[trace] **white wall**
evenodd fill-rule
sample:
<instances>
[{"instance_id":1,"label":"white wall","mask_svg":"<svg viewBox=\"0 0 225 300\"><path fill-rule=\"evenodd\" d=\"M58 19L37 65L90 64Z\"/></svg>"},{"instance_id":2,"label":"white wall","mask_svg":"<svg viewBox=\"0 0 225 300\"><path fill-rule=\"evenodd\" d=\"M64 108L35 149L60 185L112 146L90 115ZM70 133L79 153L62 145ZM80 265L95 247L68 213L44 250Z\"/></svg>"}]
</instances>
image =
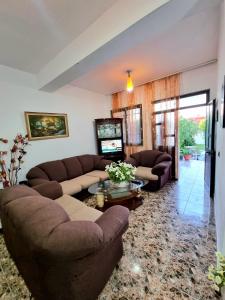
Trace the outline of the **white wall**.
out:
<instances>
[{"instance_id":1,"label":"white wall","mask_svg":"<svg viewBox=\"0 0 225 300\"><path fill-rule=\"evenodd\" d=\"M218 250L222 251L225 255L225 129L222 129L220 123L217 123L217 149L216 172L216 179L215 202L216 223L217 233L217 242ZM222 88L225 72L225 6L223 2L221 9L221 18L220 35L220 39L218 57L218 80L217 97L220 108L220 103L222 96ZM220 151L220 157L217 155Z\"/></svg>"},{"instance_id":2,"label":"white wall","mask_svg":"<svg viewBox=\"0 0 225 300\"><path fill-rule=\"evenodd\" d=\"M69 133L69 138L63 138L35 141L31 141L28 150L28 154L25 158L25 163L20 178L21 181L29 169L38 163L50 160L59 159L75 155L90 153L96 153L95 135L93 122L95 118L110 117L111 98L106 96L77 88L71 86L67 86L60 90L52 94L42 92L29 88L11 84L4 82L0 82L0 136L12 140L15 135L19 132L26 133L26 129L24 115L24 111L41 112L68 113ZM0 149L4 146L1 143Z\"/></svg>"},{"instance_id":3,"label":"white wall","mask_svg":"<svg viewBox=\"0 0 225 300\"><path fill-rule=\"evenodd\" d=\"M181 95L203 90L208 89L210 89L210 98L213 99L216 97L217 89L217 63L213 63L196 69L185 72L181 74L181 80L180 93Z\"/></svg>"},{"instance_id":4,"label":"white wall","mask_svg":"<svg viewBox=\"0 0 225 300\"><path fill-rule=\"evenodd\" d=\"M37 88L37 83L36 76L33 74L25 72L15 69L11 68L6 66L0 65L0 82L4 82L14 84L28 87L33 88Z\"/></svg>"}]
</instances>

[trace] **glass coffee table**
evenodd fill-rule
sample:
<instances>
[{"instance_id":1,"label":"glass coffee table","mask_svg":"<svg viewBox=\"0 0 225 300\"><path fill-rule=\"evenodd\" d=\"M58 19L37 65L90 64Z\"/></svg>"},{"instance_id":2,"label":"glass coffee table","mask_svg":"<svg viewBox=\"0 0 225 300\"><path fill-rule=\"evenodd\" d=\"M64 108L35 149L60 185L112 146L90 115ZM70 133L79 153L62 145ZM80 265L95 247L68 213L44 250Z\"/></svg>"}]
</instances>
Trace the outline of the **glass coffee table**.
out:
<instances>
[{"instance_id":1,"label":"glass coffee table","mask_svg":"<svg viewBox=\"0 0 225 300\"><path fill-rule=\"evenodd\" d=\"M143 202L143 198L141 195L140 191L141 187L142 187L148 183L148 180L142 180L144 179L137 179L133 180L125 187L118 187L114 186L112 182L109 180L102 181L92 185L88 188L89 193L96 195L96 199L99 193L100 193L104 195L104 206L100 207L96 205L96 209L103 211L103 212L110 207L114 205L121 205L126 207L130 210L133 210L140 206Z\"/></svg>"}]
</instances>

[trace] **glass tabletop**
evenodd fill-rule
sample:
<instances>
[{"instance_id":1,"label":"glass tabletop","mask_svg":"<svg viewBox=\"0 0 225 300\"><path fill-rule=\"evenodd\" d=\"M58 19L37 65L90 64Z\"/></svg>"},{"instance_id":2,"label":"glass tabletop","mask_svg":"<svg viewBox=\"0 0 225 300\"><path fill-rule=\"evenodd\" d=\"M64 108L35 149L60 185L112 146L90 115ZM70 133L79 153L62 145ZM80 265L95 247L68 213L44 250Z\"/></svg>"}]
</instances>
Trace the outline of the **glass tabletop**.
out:
<instances>
[{"instance_id":1,"label":"glass tabletop","mask_svg":"<svg viewBox=\"0 0 225 300\"><path fill-rule=\"evenodd\" d=\"M148 180L141 179L137 178L139 179L132 180L127 186L123 187L118 187L113 184L110 180L106 180L101 182L96 183L92 185L88 188L89 193L93 194L97 194L100 191L104 193L104 194L108 194L112 196L121 195L121 196L131 192L132 191L137 190L142 187L148 183Z\"/></svg>"}]
</instances>

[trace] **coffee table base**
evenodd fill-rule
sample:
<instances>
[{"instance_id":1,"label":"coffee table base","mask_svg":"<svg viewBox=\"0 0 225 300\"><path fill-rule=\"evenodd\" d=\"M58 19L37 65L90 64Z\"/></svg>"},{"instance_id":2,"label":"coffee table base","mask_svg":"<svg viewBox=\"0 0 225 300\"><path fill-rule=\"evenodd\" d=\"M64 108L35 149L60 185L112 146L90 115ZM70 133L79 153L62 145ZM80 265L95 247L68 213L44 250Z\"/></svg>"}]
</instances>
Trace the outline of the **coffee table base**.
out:
<instances>
[{"instance_id":1,"label":"coffee table base","mask_svg":"<svg viewBox=\"0 0 225 300\"><path fill-rule=\"evenodd\" d=\"M134 210L138 207L143 204L143 200L144 198L140 196L135 196L135 197L128 199L119 200L115 201L109 201L111 202L106 201L104 204L104 207L100 207L96 206L95 209L99 209L97 210L104 212L109 208L115 205L121 205L126 207L130 210Z\"/></svg>"}]
</instances>

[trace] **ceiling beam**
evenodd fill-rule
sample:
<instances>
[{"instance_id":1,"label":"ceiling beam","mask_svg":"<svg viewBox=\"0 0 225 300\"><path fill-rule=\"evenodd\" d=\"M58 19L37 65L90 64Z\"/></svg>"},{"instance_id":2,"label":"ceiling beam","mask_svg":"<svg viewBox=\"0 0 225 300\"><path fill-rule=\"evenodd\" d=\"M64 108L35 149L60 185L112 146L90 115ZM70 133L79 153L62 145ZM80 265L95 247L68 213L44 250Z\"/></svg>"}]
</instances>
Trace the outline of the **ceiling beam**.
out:
<instances>
[{"instance_id":1,"label":"ceiling beam","mask_svg":"<svg viewBox=\"0 0 225 300\"><path fill-rule=\"evenodd\" d=\"M74 67L79 67L79 63L83 60L108 43L144 17L157 10L157 9L172 0L119 0L91 25L78 37L69 45L64 49L53 59L37 74L37 78L39 89L49 91L53 91L59 88L66 83L72 81L75 69Z\"/></svg>"}]
</instances>

